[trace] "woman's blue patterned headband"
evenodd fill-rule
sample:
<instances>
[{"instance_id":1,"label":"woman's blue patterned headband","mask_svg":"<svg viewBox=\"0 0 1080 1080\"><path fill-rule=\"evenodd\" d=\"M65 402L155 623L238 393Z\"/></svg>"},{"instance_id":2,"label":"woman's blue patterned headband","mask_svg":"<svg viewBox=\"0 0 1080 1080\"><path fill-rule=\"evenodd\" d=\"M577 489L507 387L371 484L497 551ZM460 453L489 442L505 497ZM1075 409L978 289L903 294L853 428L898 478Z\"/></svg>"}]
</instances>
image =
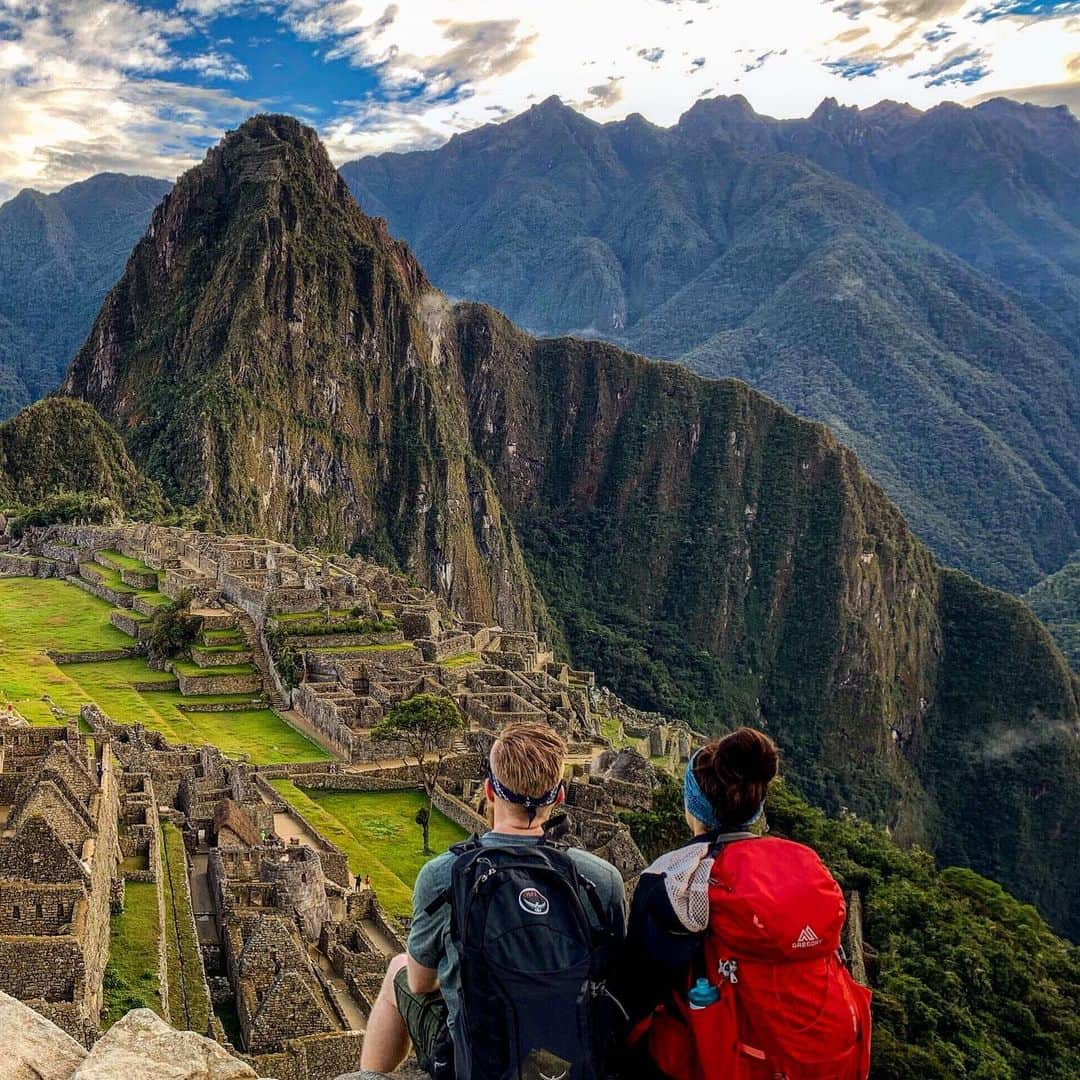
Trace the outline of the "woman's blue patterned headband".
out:
<instances>
[{"instance_id":1,"label":"woman's blue patterned headband","mask_svg":"<svg viewBox=\"0 0 1080 1080\"><path fill-rule=\"evenodd\" d=\"M719 818L715 809L702 790L694 773L694 764L700 749L691 756L687 765L684 778L684 804L689 813L709 830L717 828L724 824ZM754 824L761 818L764 808L764 800L751 818L734 828L745 829Z\"/></svg>"}]
</instances>

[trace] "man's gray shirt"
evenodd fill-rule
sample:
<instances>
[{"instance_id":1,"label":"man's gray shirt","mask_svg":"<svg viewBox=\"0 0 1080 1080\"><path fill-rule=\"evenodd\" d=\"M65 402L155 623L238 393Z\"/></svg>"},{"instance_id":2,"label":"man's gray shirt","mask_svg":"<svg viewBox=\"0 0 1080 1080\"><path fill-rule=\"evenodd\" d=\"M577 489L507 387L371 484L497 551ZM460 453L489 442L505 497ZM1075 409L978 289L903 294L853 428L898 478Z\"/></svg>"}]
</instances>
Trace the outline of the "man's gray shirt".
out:
<instances>
[{"instance_id":1,"label":"man's gray shirt","mask_svg":"<svg viewBox=\"0 0 1080 1080\"><path fill-rule=\"evenodd\" d=\"M457 952L451 940L451 913L449 904L442 904L430 915L426 910L434 900L449 889L455 855L447 851L424 865L416 880L413 896L413 918L407 944L408 954L421 965L437 970L441 990L447 1004L451 1029L456 1026L460 994L460 970ZM598 897L621 941L625 932L626 909L623 881L617 870L606 861L582 849L569 848L564 851L575 863L580 873L596 885ZM491 846L537 844L541 838L517 836L490 832L479 838L482 845ZM595 923L595 915L585 895L580 897L591 921Z\"/></svg>"}]
</instances>

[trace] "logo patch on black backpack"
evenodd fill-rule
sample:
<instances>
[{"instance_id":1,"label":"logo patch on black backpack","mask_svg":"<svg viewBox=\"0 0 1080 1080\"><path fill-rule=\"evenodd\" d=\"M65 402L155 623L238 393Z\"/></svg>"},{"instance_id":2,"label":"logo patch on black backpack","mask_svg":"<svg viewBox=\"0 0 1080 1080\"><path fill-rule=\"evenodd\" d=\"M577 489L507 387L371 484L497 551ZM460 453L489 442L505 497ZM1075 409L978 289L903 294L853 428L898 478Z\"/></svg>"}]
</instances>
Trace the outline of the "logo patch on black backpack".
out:
<instances>
[{"instance_id":1,"label":"logo patch on black backpack","mask_svg":"<svg viewBox=\"0 0 1080 1080\"><path fill-rule=\"evenodd\" d=\"M519 904L523 910L532 915L542 916L547 914L550 906L547 898L535 887L528 887L521 891L518 898Z\"/></svg>"}]
</instances>

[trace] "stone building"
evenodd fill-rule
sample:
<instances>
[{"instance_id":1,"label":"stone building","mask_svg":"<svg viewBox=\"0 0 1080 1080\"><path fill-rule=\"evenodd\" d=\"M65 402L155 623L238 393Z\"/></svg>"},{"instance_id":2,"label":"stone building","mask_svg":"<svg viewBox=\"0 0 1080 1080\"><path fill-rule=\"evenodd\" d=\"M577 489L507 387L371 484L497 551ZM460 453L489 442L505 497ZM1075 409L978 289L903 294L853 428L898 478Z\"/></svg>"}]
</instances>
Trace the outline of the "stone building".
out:
<instances>
[{"instance_id":1,"label":"stone building","mask_svg":"<svg viewBox=\"0 0 1080 1080\"><path fill-rule=\"evenodd\" d=\"M0 729L0 989L29 1003L82 1042L88 1042L95 1031L102 1002L102 980L108 956L110 901L121 857L117 836L120 768L107 745L95 752L93 743L79 735L76 726L28 728L17 724Z\"/></svg>"}]
</instances>

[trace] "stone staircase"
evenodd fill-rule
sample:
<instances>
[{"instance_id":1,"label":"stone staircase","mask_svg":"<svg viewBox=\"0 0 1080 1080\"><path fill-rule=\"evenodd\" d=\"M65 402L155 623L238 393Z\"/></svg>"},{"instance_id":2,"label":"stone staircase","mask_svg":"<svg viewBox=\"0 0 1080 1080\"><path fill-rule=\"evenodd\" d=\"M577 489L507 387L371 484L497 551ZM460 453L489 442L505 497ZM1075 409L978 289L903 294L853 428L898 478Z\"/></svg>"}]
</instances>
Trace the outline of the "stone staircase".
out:
<instances>
[{"instance_id":1,"label":"stone staircase","mask_svg":"<svg viewBox=\"0 0 1080 1080\"><path fill-rule=\"evenodd\" d=\"M286 711L291 707L279 690L270 668L270 661L255 623L246 612L236 611L236 627L248 644L251 657L250 661L254 666L262 679L263 689L273 708L280 711Z\"/></svg>"}]
</instances>

